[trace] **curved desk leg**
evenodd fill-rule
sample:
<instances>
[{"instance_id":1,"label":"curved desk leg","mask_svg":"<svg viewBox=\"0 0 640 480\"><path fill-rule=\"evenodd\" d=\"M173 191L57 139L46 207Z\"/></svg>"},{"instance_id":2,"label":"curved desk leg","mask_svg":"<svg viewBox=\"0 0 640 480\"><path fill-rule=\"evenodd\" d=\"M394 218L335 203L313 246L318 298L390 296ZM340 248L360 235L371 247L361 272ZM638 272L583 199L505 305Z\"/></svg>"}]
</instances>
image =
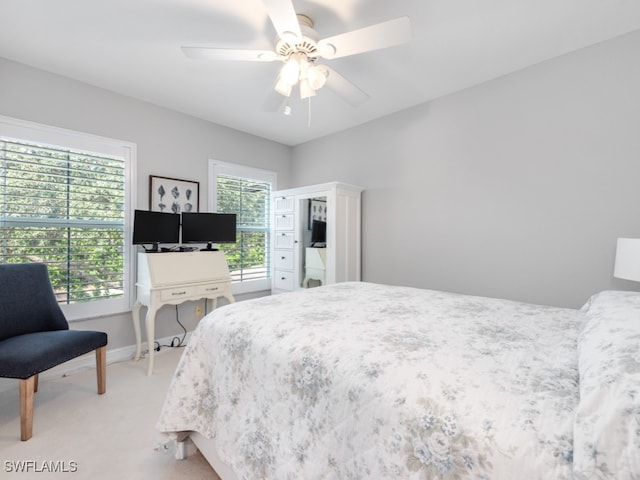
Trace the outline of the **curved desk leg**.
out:
<instances>
[{"instance_id":1,"label":"curved desk leg","mask_svg":"<svg viewBox=\"0 0 640 480\"><path fill-rule=\"evenodd\" d=\"M136 302L132 309L132 318L135 335L136 341L136 351L134 359L136 361L140 360L141 352L141 341L140 318L140 310L142 306L141 302Z\"/></svg>"},{"instance_id":2,"label":"curved desk leg","mask_svg":"<svg viewBox=\"0 0 640 480\"><path fill-rule=\"evenodd\" d=\"M209 313L213 312L217 307L219 297L223 297L227 299L228 303L235 303L235 300L232 294L228 293L223 293L218 296L214 297L207 297L204 299L205 303L205 311ZM208 309L209 303L210 300L211 309Z\"/></svg>"},{"instance_id":3,"label":"curved desk leg","mask_svg":"<svg viewBox=\"0 0 640 480\"><path fill-rule=\"evenodd\" d=\"M147 334L148 352L149 350L148 361L149 361L147 374L148 376L152 375L153 371L155 347L155 318L157 310L158 309L150 306L147 312L145 326L146 326Z\"/></svg>"}]
</instances>

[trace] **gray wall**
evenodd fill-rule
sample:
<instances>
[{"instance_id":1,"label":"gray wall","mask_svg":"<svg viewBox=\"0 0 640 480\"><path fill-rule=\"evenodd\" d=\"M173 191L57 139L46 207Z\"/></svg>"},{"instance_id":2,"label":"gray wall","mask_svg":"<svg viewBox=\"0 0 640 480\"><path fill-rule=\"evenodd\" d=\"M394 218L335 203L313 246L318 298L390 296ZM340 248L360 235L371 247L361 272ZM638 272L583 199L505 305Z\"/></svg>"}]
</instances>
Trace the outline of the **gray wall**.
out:
<instances>
[{"instance_id":1,"label":"gray wall","mask_svg":"<svg viewBox=\"0 0 640 480\"><path fill-rule=\"evenodd\" d=\"M293 148L293 186L340 180L365 187L363 202L363 280L415 286L579 308L592 293L605 289L636 289L637 284L612 278L616 237L623 236L640 237L640 31L532 67L344 132Z\"/></svg>"},{"instance_id":2,"label":"gray wall","mask_svg":"<svg viewBox=\"0 0 640 480\"><path fill-rule=\"evenodd\" d=\"M208 158L277 171L279 186L283 188L290 187L291 151L289 147L149 104L0 58L0 114L21 119L137 143L137 208L148 209L148 183L150 174L196 180L200 182L200 209L206 212L208 199ZM98 329L108 332L110 349L135 344L130 312L122 315L75 322L72 327L82 329ZM175 308L165 307L158 314L156 324L156 337L160 338L183 332L175 321ZM194 303L179 306L181 320L190 331L196 324Z\"/></svg>"},{"instance_id":3,"label":"gray wall","mask_svg":"<svg viewBox=\"0 0 640 480\"><path fill-rule=\"evenodd\" d=\"M368 281L409 285L578 308L592 293L606 288L635 289L636 284L611 278L617 236L640 237L640 97L637 86L640 82L640 33L634 33L530 68L447 97L293 149L0 58L0 114L137 143L138 151L137 200L139 208L147 207L149 174L195 179L201 181L201 206L207 206L207 158L276 170L281 188L338 180L365 186L363 209L363 278ZM109 332L111 349L134 344L130 313L80 322L74 328L95 328ZM166 307L157 318L157 337L179 333L173 309ZM189 330L194 327L193 305L180 306L180 316Z\"/></svg>"}]
</instances>

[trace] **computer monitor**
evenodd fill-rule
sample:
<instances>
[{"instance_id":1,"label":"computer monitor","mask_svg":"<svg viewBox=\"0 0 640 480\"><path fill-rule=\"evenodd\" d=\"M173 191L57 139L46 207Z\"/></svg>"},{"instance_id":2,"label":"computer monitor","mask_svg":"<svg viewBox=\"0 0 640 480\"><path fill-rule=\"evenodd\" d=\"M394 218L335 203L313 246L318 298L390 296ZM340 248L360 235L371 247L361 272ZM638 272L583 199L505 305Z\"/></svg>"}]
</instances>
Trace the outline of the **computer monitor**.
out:
<instances>
[{"instance_id":1,"label":"computer monitor","mask_svg":"<svg viewBox=\"0 0 640 480\"><path fill-rule=\"evenodd\" d=\"M312 224L311 241L311 246L322 247L326 247L326 222L318 220L313 220Z\"/></svg>"},{"instance_id":2,"label":"computer monitor","mask_svg":"<svg viewBox=\"0 0 640 480\"><path fill-rule=\"evenodd\" d=\"M132 243L135 245L151 245L150 248L145 247L145 251L150 252L159 252L159 244L164 243L179 243L180 227L180 215L169 213L139 210L135 210L134 215L133 234Z\"/></svg>"},{"instance_id":3,"label":"computer monitor","mask_svg":"<svg viewBox=\"0 0 640 480\"><path fill-rule=\"evenodd\" d=\"M211 244L217 243L236 243L236 214L220 213L190 213L182 212L182 243L206 243L207 247L201 250L215 250Z\"/></svg>"}]
</instances>

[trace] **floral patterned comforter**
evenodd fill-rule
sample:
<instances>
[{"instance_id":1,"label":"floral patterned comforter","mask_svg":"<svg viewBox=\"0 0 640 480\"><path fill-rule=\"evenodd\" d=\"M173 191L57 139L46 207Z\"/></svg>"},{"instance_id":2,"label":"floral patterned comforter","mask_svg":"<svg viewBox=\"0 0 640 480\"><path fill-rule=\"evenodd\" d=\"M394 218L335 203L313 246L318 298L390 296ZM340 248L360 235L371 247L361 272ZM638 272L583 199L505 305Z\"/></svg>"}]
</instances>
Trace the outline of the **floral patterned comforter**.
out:
<instances>
[{"instance_id":1,"label":"floral patterned comforter","mask_svg":"<svg viewBox=\"0 0 640 480\"><path fill-rule=\"evenodd\" d=\"M404 287L393 287L361 282L339 284L241 302L219 308L202 320L193 334L174 375L158 425L163 441L168 441L176 431L196 431L215 440L220 458L234 469L240 479L314 480L321 479L571 479L572 473L574 413L579 400L577 340L585 316L581 311Z\"/></svg>"}]
</instances>

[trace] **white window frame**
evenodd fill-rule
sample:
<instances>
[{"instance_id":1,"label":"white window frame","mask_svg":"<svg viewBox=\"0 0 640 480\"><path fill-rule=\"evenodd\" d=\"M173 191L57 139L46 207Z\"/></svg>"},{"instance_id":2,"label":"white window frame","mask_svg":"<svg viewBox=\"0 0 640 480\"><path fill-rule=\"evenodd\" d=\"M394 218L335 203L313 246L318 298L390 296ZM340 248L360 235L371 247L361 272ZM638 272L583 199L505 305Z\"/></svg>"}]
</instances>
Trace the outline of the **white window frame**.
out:
<instances>
[{"instance_id":1,"label":"white window frame","mask_svg":"<svg viewBox=\"0 0 640 480\"><path fill-rule=\"evenodd\" d=\"M217 179L218 175L227 175L256 180L271 183L271 192L277 190L277 173L272 171L210 159L208 171L209 173L209 181L208 210L211 212L217 212ZM262 291L271 290L271 278L259 279L232 282L232 294L242 294ZM272 275L269 270L268 275ZM269 221L271 222L272 214Z\"/></svg>"},{"instance_id":2,"label":"white window frame","mask_svg":"<svg viewBox=\"0 0 640 480\"><path fill-rule=\"evenodd\" d=\"M136 176L136 144L119 140L94 135L13 118L0 115L0 135L8 137L46 145L61 146L72 149L122 157L125 161L125 221L123 255L124 265L123 294L122 298L85 302L63 305L61 307L68 321L85 319L118 314L131 310L133 296L132 292L134 269L132 264L133 248L129 240L132 232L133 212L132 200Z\"/></svg>"}]
</instances>

